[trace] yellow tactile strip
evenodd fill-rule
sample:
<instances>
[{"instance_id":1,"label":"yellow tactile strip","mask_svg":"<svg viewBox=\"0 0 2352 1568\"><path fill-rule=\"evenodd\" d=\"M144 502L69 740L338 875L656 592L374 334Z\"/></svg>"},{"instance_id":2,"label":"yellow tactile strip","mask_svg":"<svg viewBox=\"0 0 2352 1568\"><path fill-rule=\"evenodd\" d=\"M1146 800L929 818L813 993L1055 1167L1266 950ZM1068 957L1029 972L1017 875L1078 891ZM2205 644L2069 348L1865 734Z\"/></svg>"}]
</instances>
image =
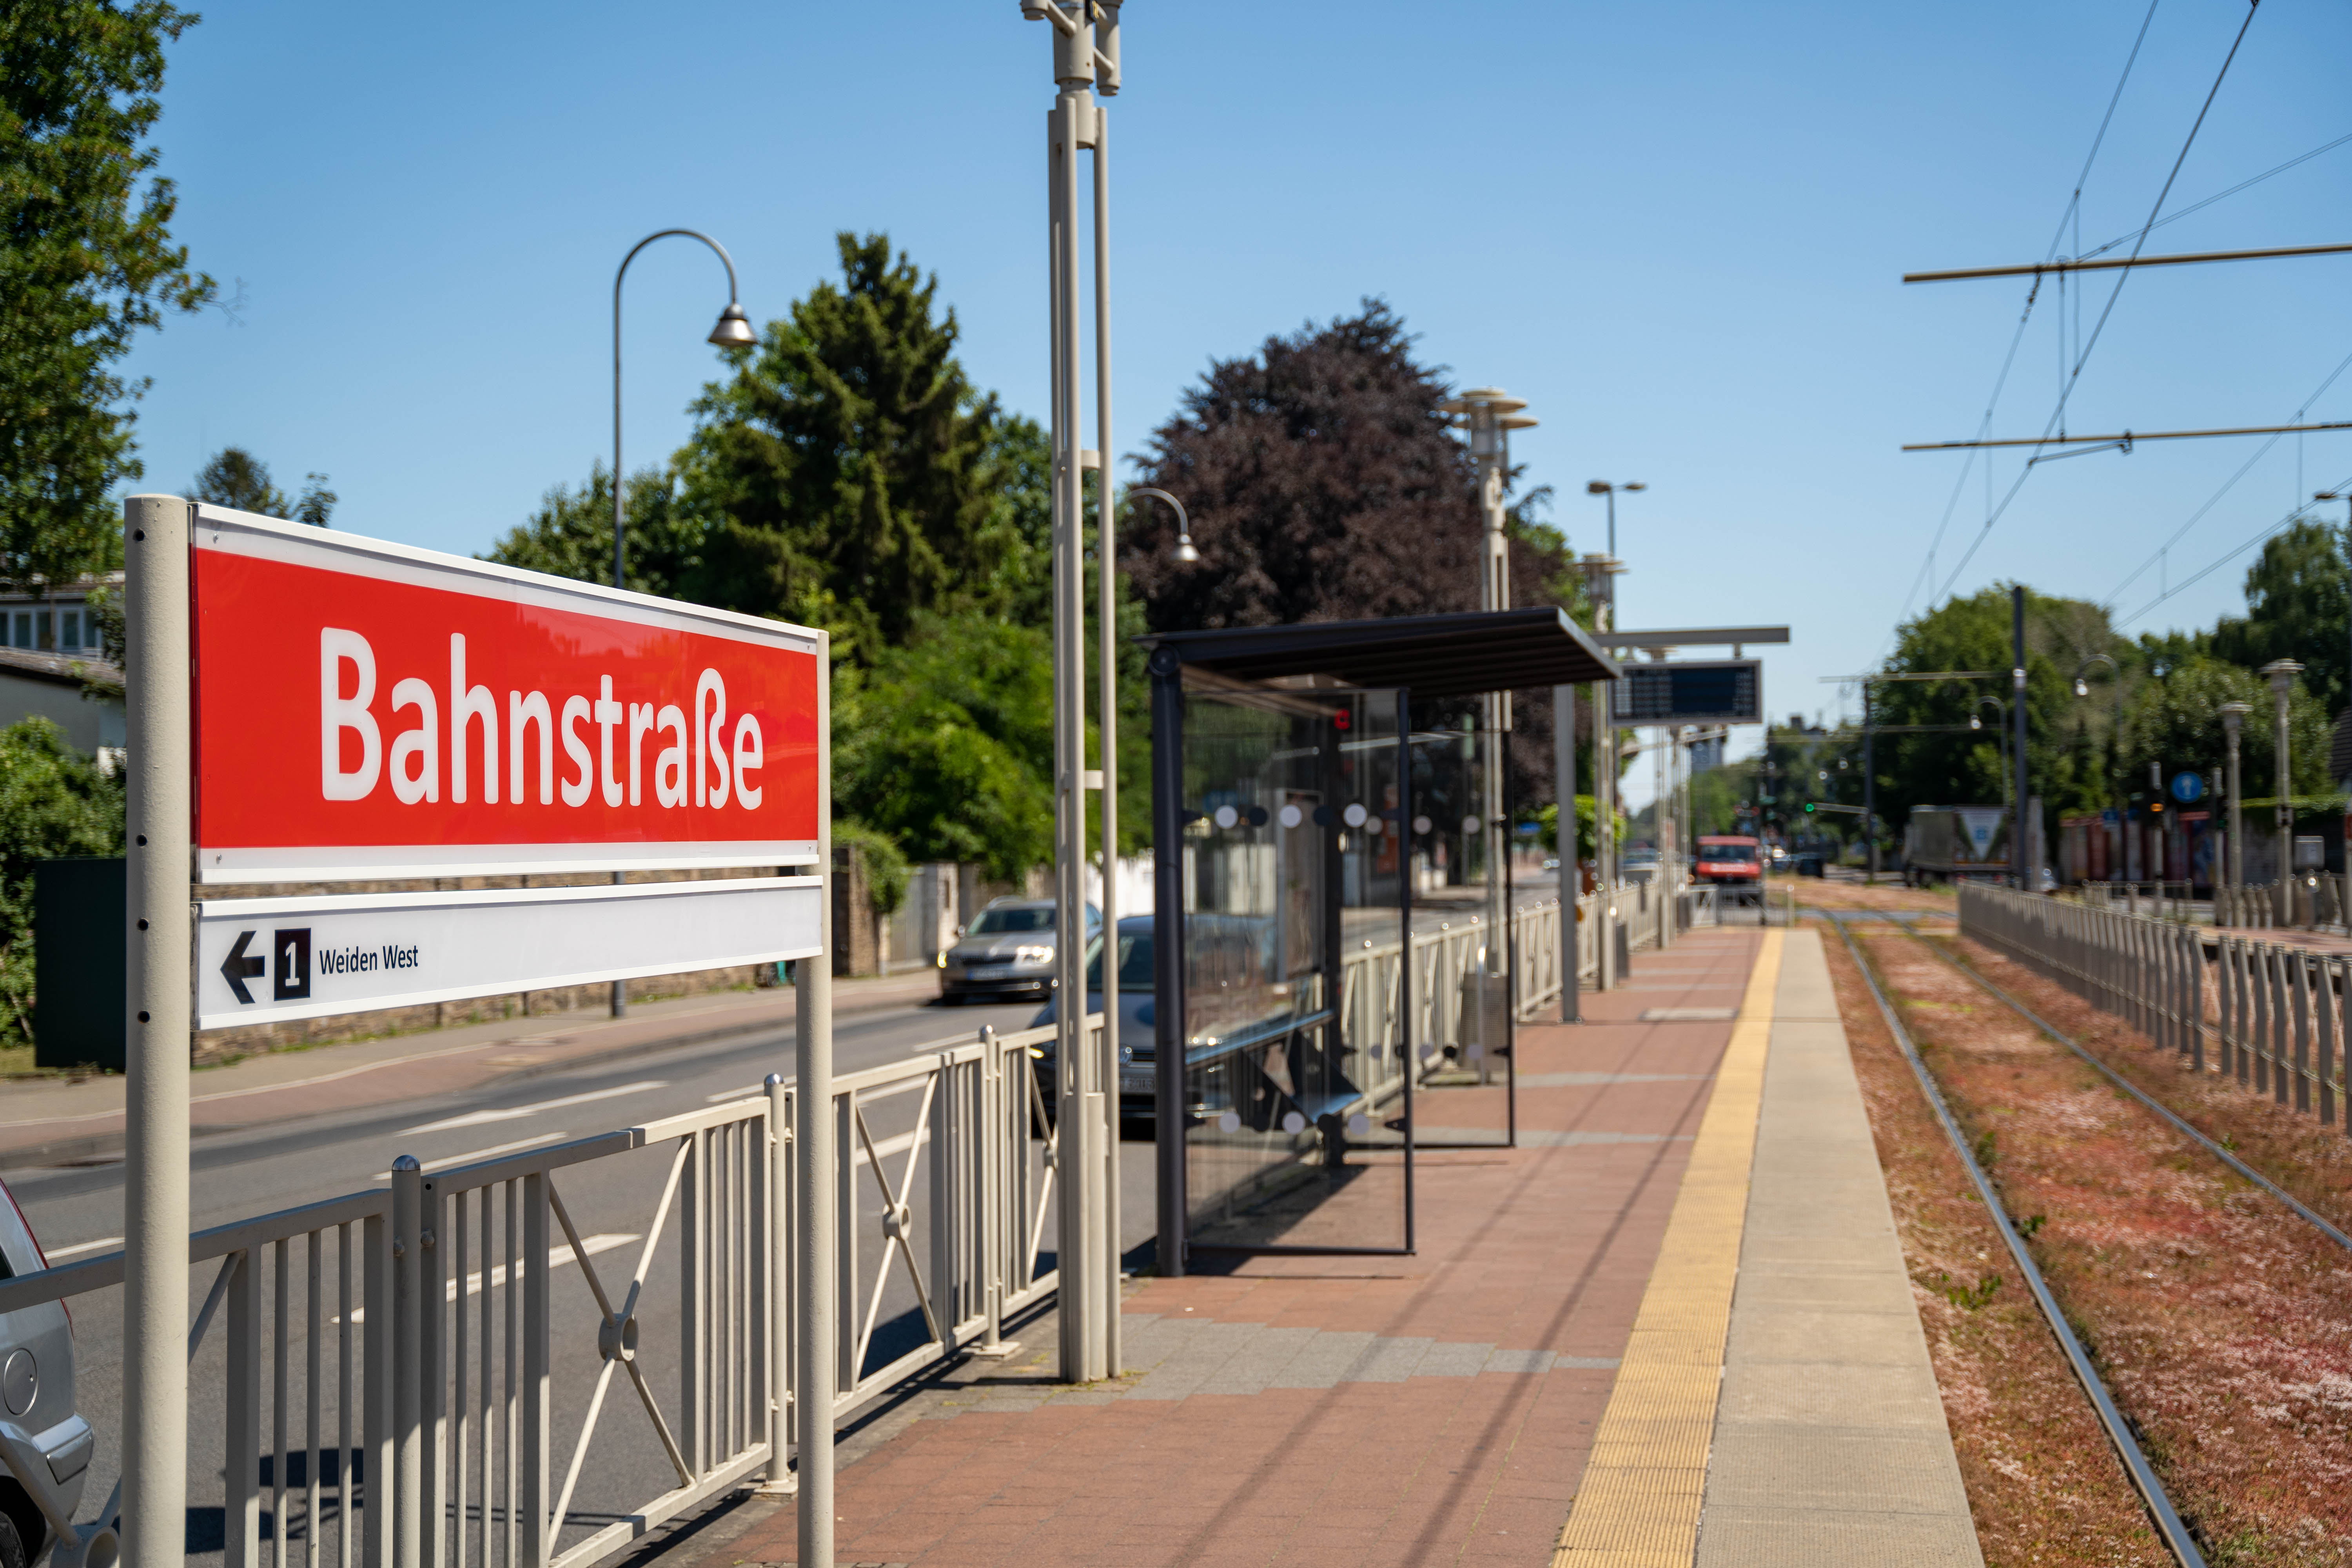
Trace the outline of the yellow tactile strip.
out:
<instances>
[{"instance_id":1,"label":"yellow tactile strip","mask_svg":"<svg viewBox=\"0 0 2352 1568\"><path fill-rule=\"evenodd\" d=\"M1693 1563L1749 1187L1762 1085L1785 931L1766 930L1643 1298L1579 1489L1552 1559L1553 1568L1687 1568Z\"/></svg>"}]
</instances>

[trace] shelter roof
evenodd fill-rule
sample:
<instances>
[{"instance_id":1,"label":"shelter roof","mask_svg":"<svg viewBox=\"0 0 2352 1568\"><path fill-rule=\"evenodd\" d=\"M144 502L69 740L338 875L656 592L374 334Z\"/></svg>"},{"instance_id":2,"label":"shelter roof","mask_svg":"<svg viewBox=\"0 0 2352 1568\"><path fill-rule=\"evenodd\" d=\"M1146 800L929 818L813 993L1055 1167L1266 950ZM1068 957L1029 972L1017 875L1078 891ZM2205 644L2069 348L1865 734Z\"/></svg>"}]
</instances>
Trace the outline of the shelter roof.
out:
<instances>
[{"instance_id":1,"label":"shelter roof","mask_svg":"<svg viewBox=\"0 0 2352 1568\"><path fill-rule=\"evenodd\" d=\"M1142 639L1149 646L1174 653L1186 666L1240 680L1268 681L1322 676L1353 687L1409 687L1417 697L1439 699L1617 679L1622 671L1588 632L1556 607L1534 608L1167 633Z\"/></svg>"}]
</instances>

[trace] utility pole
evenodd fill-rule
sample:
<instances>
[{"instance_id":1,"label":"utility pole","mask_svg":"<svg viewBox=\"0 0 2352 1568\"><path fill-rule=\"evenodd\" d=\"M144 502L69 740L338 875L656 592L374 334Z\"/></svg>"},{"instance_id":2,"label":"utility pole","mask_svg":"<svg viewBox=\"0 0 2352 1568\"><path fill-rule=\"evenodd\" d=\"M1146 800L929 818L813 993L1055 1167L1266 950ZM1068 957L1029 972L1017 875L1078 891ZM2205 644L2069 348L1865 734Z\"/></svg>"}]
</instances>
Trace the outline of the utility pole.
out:
<instances>
[{"instance_id":1,"label":"utility pole","mask_svg":"<svg viewBox=\"0 0 2352 1568\"><path fill-rule=\"evenodd\" d=\"M2011 847L2019 889L2032 891L2036 879L2026 821L2032 810L2028 787L2025 619L2025 591L2021 584L2012 586L2013 655L2011 721L2013 725L2012 763L2015 772L2013 797L2015 805L2011 825Z\"/></svg>"},{"instance_id":2,"label":"utility pole","mask_svg":"<svg viewBox=\"0 0 2352 1568\"><path fill-rule=\"evenodd\" d=\"M1119 85L1118 0L1021 0L1024 17L1050 23L1055 98L1048 115L1050 331L1056 853L1056 1166L1060 1178L1060 1375L1065 1382L1096 1382L1118 1371L1117 1192L1112 1166L1117 1130L1115 961L1106 963L1105 1027L1099 1048L1088 1051L1086 1028L1087 791L1101 795L1106 952L1116 952L1114 763L1114 581L1109 472L1107 115L1094 95L1115 96ZM1086 768L1086 656L1083 473L1087 466L1098 467L1103 767ZM1081 444L1079 153L1093 152L1097 447L1090 455Z\"/></svg>"},{"instance_id":3,"label":"utility pole","mask_svg":"<svg viewBox=\"0 0 2352 1568\"><path fill-rule=\"evenodd\" d=\"M2295 660L2281 658L2265 665L2259 672L2268 678L2274 696L2275 824L2277 848L2277 887L2278 922L2283 926L2293 922L2293 839L2292 773L2290 749L2289 700L2295 678L2305 668Z\"/></svg>"},{"instance_id":4,"label":"utility pole","mask_svg":"<svg viewBox=\"0 0 2352 1568\"><path fill-rule=\"evenodd\" d=\"M1866 842L1867 866L1866 885L1874 887L1878 868L1878 844L1875 833L1874 781L1874 730L1872 712L1871 682L1866 679L1862 682L1864 743L1864 804L1862 824Z\"/></svg>"},{"instance_id":5,"label":"utility pole","mask_svg":"<svg viewBox=\"0 0 2352 1568\"><path fill-rule=\"evenodd\" d=\"M1596 880L1601 928L1599 933L1599 990L1613 990L1620 983L1616 948L1616 793L1620 763L1613 682L1597 682L1592 685L1593 732L1595 745ZM1604 633L1613 629L1613 577L1621 569L1614 556L1587 553L1582 562L1588 586L1594 599L1596 629Z\"/></svg>"}]
</instances>

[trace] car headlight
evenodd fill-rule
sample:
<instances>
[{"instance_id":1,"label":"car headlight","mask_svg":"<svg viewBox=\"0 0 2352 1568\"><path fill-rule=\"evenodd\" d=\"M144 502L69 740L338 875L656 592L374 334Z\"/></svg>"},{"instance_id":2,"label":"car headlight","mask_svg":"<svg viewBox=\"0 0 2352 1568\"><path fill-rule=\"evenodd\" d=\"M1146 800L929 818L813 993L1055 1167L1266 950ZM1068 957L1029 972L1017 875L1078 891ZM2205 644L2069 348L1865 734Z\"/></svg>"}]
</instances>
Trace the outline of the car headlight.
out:
<instances>
[{"instance_id":1,"label":"car headlight","mask_svg":"<svg viewBox=\"0 0 2352 1568\"><path fill-rule=\"evenodd\" d=\"M937 968L945 969L948 965L948 952L943 949L937 954Z\"/></svg>"},{"instance_id":2,"label":"car headlight","mask_svg":"<svg viewBox=\"0 0 2352 1568\"><path fill-rule=\"evenodd\" d=\"M1014 963L1021 964L1041 964L1052 963L1056 950L1048 946L1024 946L1017 947L1013 955Z\"/></svg>"}]
</instances>

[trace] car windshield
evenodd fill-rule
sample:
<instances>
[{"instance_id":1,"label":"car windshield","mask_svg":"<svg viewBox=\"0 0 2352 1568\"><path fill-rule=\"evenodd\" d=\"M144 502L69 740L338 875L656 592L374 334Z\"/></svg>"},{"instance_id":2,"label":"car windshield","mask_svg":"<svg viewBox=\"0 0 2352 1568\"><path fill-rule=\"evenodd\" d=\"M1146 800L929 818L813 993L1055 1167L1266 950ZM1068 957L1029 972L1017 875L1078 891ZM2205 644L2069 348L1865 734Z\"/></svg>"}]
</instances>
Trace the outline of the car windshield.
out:
<instances>
[{"instance_id":1,"label":"car windshield","mask_svg":"<svg viewBox=\"0 0 2352 1568\"><path fill-rule=\"evenodd\" d=\"M1151 993L1154 989L1154 942L1150 930L1120 932L1118 939L1118 990L1122 993ZM1102 988L1102 939L1097 938L1089 946L1087 984L1089 992L1099 993Z\"/></svg>"},{"instance_id":2,"label":"car windshield","mask_svg":"<svg viewBox=\"0 0 2352 1568\"><path fill-rule=\"evenodd\" d=\"M975 935L1006 934L1053 930L1055 910L1050 906L993 908L983 910L969 930Z\"/></svg>"},{"instance_id":3,"label":"car windshield","mask_svg":"<svg viewBox=\"0 0 2352 1568\"><path fill-rule=\"evenodd\" d=\"M1754 846L1735 844L1704 844L1699 845L1698 855L1701 859L1712 862L1753 862L1757 858L1757 851Z\"/></svg>"}]
</instances>

